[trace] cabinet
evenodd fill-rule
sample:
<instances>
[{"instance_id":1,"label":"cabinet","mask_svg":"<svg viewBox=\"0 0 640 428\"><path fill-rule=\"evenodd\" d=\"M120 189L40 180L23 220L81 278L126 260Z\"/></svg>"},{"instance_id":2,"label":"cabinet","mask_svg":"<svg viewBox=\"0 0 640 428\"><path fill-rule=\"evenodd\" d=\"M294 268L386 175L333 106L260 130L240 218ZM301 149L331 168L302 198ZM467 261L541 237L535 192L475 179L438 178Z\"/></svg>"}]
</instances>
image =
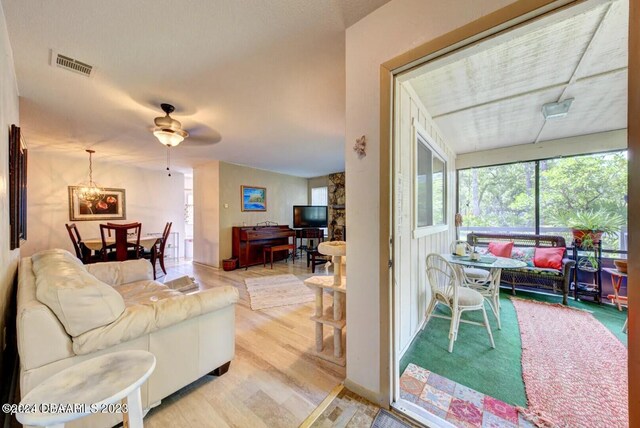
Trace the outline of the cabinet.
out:
<instances>
[{"instance_id":1,"label":"cabinet","mask_svg":"<svg viewBox=\"0 0 640 428\"><path fill-rule=\"evenodd\" d=\"M573 274L573 279L572 286L575 300L577 300L582 296L587 296L593 298L593 300L599 303L601 302L602 284L601 270L602 264L602 251L600 242L591 244L587 246L578 241L573 240L573 257L576 262Z\"/></svg>"}]
</instances>

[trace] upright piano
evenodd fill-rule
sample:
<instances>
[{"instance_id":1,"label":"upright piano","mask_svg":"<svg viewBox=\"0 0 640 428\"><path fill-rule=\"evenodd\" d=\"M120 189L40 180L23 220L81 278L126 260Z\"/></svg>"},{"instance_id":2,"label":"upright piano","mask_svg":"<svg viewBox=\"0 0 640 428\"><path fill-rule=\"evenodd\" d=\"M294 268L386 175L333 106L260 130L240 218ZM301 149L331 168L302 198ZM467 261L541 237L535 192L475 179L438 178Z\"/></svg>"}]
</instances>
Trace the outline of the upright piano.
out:
<instances>
[{"instance_id":1,"label":"upright piano","mask_svg":"<svg viewBox=\"0 0 640 428\"><path fill-rule=\"evenodd\" d=\"M263 246L268 245L272 246L285 244L289 243L289 238L293 237L295 241L296 234L294 230L290 229L288 225L279 225L275 226L254 226L232 227L232 256L238 259L238 267L245 267L263 263ZM276 253L273 258L279 260L285 258L285 253Z\"/></svg>"}]
</instances>

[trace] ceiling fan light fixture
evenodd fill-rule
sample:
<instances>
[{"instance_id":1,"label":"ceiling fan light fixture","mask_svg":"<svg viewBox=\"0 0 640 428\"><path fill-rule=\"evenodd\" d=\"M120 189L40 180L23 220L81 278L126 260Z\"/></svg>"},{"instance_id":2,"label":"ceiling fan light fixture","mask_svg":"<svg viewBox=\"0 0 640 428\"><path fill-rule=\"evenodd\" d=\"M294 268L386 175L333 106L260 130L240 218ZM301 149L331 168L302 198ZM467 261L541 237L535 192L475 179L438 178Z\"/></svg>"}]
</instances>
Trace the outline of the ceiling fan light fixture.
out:
<instances>
[{"instance_id":1,"label":"ceiling fan light fixture","mask_svg":"<svg viewBox=\"0 0 640 428\"><path fill-rule=\"evenodd\" d=\"M168 147L174 147L180 144L183 140L189 136L188 132L182 129L182 126L180 122L170 117L170 113L174 112L174 106L164 103L160 105L166 115L155 118L154 121L156 127L153 131L153 133L162 144Z\"/></svg>"},{"instance_id":2,"label":"ceiling fan light fixture","mask_svg":"<svg viewBox=\"0 0 640 428\"><path fill-rule=\"evenodd\" d=\"M174 147L180 144L188 134L183 131L185 135L181 133L175 131L163 129L156 129L153 133L156 138L164 145L170 147Z\"/></svg>"},{"instance_id":3,"label":"ceiling fan light fixture","mask_svg":"<svg viewBox=\"0 0 640 428\"><path fill-rule=\"evenodd\" d=\"M575 98L570 98L564 100L560 102L555 102L547 103L542 106L542 113L545 119L552 119L559 118L567 116L569 110L574 99Z\"/></svg>"}]
</instances>

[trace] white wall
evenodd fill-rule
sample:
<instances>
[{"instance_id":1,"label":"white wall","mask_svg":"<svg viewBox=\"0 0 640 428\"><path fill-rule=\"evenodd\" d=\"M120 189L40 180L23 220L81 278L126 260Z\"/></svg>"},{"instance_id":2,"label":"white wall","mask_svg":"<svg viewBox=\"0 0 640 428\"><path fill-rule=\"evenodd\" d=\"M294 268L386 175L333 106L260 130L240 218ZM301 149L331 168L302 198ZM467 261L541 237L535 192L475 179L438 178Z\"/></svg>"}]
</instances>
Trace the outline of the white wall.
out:
<instances>
[{"instance_id":1,"label":"white wall","mask_svg":"<svg viewBox=\"0 0 640 428\"><path fill-rule=\"evenodd\" d=\"M194 262L216 267L220 267L220 239L219 226L220 222L219 185L220 180L219 175L220 161L211 161L196 167L193 171L194 215L193 258Z\"/></svg>"},{"instance_id":2,"label":"white wall","mask_svg":"<svg viewBox=\"0 0 640 428\"><path fill-rule=\"evenodd\" d=\"M70 223L69 214L68 186L73 186L88 180L88 158L82 159L49 152L30 151L28 162L28 240L21 252L23 256L32 254L37 251L53 248L63 248L73 252L73 248L64 223ZM138 221L142 223L142 234L162 232L166 222L173 222L172 232L179 232L181 241L179 244L181 251L184 245L184 176L174 171L170 178L166 172L150 170L100 161L100 152L93 155L93 178L101 187L124 188L126 192L126 221L112 221L117 223ZM96 238L100 237L99 224L104 221L74 221L83 239Z\"/></svg>"},{"instance_id":3,"label":"white wall","mask_svg":"<svg viewBox=\"0 0 640 428\"><path fill-rule=\"evenodd\" d=\"M461 0L454 2L434 0L393 0L348 28L346 34L346 142L345 146L347 202L347 229L351 238L347 249L349 264L347 311L348 338L347 351L347 382L375 401L382 401L387 392L384 377L388 376L389 362L380 360L380 345L389 339L382 338L381 333L389 321L380 318L380 274L377 265L380 255L381 238L379 232L381 219L379 214L380 200L380 181L390 179L379 175L381 159L387 163L388 153L380 153L380 65L416 46L424 43L464 25L511 2L510 0L489 0L485 1ZM364 134L367 138L367 156L360 160L352 149L352 141Z\"/></svg>"},{"instance_id":4,"label":"white wall","mask_svg":"<svg viewBox=\"0 0 640 428\"><path fill-rule=\"evenodd\" d=\"M425 263L427 255L434 252L439 253L446 252L455 237L455 229L454 225L456 185L455 154L447 143L446 137L437 126L429 113L409 84L398 84L396 111L397 125L396 142L394 150L396 164L395 177L396 186L403 185L402 194L406 195L401 199L400 219L396 223L394 237L397 250L395 277L397 282L398 312L398 350L400 358L418 331L425 317L426 306L431 296L431 291L425 276ZM447 164L447 220L448 230L417 238L413 238L413 214L414 176L415 130L413 124L415 120L430 137L434 143L444 153Z\"/></svg>"},{"instance_id":5,"label":"white wall","mask_svg":"<svg viewBox=\"0 0 640 428\"><path fill-rule=\"evenodd\" d=\"M0 214L0 339L1 343L7 319L10 315L8 311L20 254L20 250L10 251L9 198L8 143L8 131L11 124L19 125L18 92L11 48L7 31L4 13L0 3ZM3 346L0 342L0 374L5 373ZM0 379L0 384L4 384L7 379Z\"/></svg>"}]
</instances>

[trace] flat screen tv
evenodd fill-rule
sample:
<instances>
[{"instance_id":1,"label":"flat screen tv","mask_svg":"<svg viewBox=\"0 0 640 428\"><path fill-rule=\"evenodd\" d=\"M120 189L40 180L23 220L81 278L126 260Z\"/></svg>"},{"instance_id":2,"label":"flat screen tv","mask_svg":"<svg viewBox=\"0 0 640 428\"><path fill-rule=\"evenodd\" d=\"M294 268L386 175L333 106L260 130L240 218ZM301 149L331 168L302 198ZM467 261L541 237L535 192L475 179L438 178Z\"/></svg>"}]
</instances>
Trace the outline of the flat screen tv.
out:
<instances>
[{"instance_id":1,"label":"flat screen tv","mask_svg":"<svg viewBox=\"0 0 640 428\"><path fill-rule=\"evenodd\" d=\"M293 207L293 228L323 228L328 227L328 210L327 206L316 206L308 205L304 206L298 205Z\"/></svg>"}]
</instances>

